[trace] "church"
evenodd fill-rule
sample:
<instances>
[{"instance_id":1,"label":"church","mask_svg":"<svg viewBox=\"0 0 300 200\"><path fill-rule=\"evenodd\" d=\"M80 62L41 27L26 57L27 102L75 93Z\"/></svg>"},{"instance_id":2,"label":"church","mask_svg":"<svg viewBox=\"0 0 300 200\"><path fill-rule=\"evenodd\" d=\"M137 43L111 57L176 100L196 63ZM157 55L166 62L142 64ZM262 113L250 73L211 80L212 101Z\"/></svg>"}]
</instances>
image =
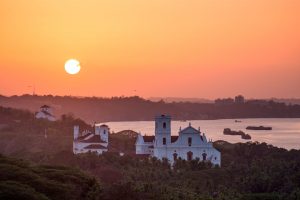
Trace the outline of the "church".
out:
<instances>
[{"instance_id":1,"label":"church","mask_svg":"<svg viewBox=\"0 0 300 200\"><path fill-rule=\"evenodd\" d=\"M98 154L101 154L108 151L109 128L109 127L104 124L99 126L95 124L95 131L93 132L86 131L80 132L79 126L74 126L74 130L73 149L73 153L75 154L91 152L94 152Z\"/></svg>"},{"instance_id":2,"label":"church","mask_svg":"<svg viewBox=\"0 0 300 200\"><path fill-rule=\"evenodd\" d=\"M198 130L191 126L191 124L187 127L183 129L180 128L178 136L171 136L171 116L161 115L155 118L155 136L143 136L139 133L135 144L136 148L136 154L143 155L148 155L153 156L159 159L167 158L172 164L177 159L191 160L198 158L202 161L210 161L212 164L221 166L221 156L220 152L213 147L212 141L208 141L204 133L200 133L200 127Z\"/></svg>"},{"instance_id":3,"label":"church","mask_svg":"<svg viewBox=\"0 0 300 200\"><path fill-rule=\"evenodd\" d=\"M44 119L50 121L56 121L56 119L54 115L53 114L52 109L51 107L47 105L44 105L40 107L40 111L36 112L35 114L35 118L38 119Z\"/></svg>"}]
</instances>

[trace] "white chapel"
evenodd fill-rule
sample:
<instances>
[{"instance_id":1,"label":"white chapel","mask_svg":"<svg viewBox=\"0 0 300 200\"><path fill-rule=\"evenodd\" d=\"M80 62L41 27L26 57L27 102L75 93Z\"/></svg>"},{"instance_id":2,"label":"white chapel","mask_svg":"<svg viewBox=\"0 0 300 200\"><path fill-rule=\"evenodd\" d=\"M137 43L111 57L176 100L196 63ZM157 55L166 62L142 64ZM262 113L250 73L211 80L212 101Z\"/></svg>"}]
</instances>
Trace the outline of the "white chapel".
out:
<instances>
[{"instance_id":1,"label":"white chapel","mask_svg":"<svg viewBox=\"0 0 300 200\"><path fill-rule=\"evenodd\" d=\"M192 160L198 158L202 161L209 161L215 165L221 165L221 156L220 152L213 147L212 141L208 141L204 133L200 133L200 127L198 130L191 126L191 124L187 127L179 131L178 136L171 136L171 116L161 115L155 118L155 136L143 136L139 134L136 141L136 154L144 154L156 157L159 159L167 158L172 164L176 159Z\"/></svg>"},{"instance_id":2,"label":"white chapel","mask_svg":"<svg viewBox=\"0 0 300 200\"><path fill-rule=\"evenodd\" d=\"M47 105L44 105L40 107L40 111L36 112L35 114L35 118L40 119L45 119L51 121L56 121L56 119L54 115L53 114L52 108L51 107Z\"/></svg>"}]
</instances>

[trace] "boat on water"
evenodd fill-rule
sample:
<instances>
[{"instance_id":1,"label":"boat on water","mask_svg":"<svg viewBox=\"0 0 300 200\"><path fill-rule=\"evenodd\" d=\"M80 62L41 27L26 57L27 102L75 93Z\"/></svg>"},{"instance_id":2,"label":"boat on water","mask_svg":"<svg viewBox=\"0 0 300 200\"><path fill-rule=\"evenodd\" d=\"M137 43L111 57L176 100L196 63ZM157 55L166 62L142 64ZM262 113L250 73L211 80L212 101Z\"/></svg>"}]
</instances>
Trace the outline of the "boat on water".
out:
<instances>
[{"instance_id":1,"label":"boat on water","mask_svg":"<svg viewBox=\"0 0 300 200\"><path fill-rule=\"evenodd\" d=\"M242 137L240 138L247 140L251 140L251 136L249 134L245 134L240 136Z\"/></svg>"},{"instance_id":2,"label":"boat on water","mask_svg":"<svg viewBox=\"0 0 300 200\"><path fill-rule=\"evenodd\" d=\"M272 130L272 127L258 126L247 126L246 129L249 130Z\"/></svg>"},{"instance_id":3,"label":"boat on water","mask_svg":"<svg viewBox=\"0 0 300 200\"><path fill-rule=\"evenodd\" d=\"M226 128L223 130L223 134L226 135L243 135L246 134L242 131L236 131L229 129L231 128Z\"/></svg>"},{"instance_id":4,"label":"boat on water","mask_svg":"<svg viewBox=\"0 0 300 200\"><path fill-rule=\"evenodd\" d=\"M247 140L251 140L251 136L248 134L247 134L240 130L241 131L236 131L230 129L230 128L226 128L223 130L223 134L226 135L238 135L242 137L240 138Z\"/></svg>"}]
</instances>

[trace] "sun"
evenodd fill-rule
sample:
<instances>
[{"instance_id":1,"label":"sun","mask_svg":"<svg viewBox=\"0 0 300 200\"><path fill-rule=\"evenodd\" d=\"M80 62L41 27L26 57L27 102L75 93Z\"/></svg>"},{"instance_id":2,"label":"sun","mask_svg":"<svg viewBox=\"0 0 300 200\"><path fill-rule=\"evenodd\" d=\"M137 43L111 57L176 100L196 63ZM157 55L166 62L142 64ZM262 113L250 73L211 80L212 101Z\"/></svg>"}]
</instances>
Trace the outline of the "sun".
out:
<instances>
[{"instance_id":1,"label":"sun","mask_svg":"<svg viewBox=\"0 0 300 200\"><path fill-rule=\"evenodd\" d=\"M70 59L66 61L65 64L65 68L66 72L73 75L79 73L79 72L81 68L79 61L75 59Z\"/></svg>"}]
</instances>

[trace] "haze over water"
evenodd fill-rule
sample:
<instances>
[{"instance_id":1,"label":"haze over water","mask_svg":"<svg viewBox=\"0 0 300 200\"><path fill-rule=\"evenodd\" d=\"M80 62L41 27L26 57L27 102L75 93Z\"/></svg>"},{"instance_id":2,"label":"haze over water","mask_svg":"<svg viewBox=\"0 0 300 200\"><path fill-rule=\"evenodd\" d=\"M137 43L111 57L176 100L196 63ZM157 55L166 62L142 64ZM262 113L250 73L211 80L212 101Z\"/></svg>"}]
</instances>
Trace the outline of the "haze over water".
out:
<instances>
[{"instance_id":1,"label":"haze over water","mask_svg":"<svg viewBox=\"0 0 300 200\"><path fill-rule=\"evenodd\" d=\"M266 143L271 144L278 147L282 147L288 149L300 149L300 118L257 118L255 119L242 119L240 123L236 123L234 119L209 120L205 120L177 121L172 121L172 135L178 135L179 127L184 128L188 126L190 121L194 129L200 127L201 131L205 133L208 138L214 141L219 140L223 140L227 141L231 143L244 142L250 141L251 140L244 140L239 136L223 135L223 128L230 128L237 131L241 130L248 134L250 134L252 138L251 141L266 142ZM142 133L142 135L154 135L154 121L134 121L130 122L110 122L106 123L111 129L111 131L118 132L118 131L130 129ZM271 126L273 129L270 131L260 131L246 130L246 126Z\"/></svg>"}]
</instances>

